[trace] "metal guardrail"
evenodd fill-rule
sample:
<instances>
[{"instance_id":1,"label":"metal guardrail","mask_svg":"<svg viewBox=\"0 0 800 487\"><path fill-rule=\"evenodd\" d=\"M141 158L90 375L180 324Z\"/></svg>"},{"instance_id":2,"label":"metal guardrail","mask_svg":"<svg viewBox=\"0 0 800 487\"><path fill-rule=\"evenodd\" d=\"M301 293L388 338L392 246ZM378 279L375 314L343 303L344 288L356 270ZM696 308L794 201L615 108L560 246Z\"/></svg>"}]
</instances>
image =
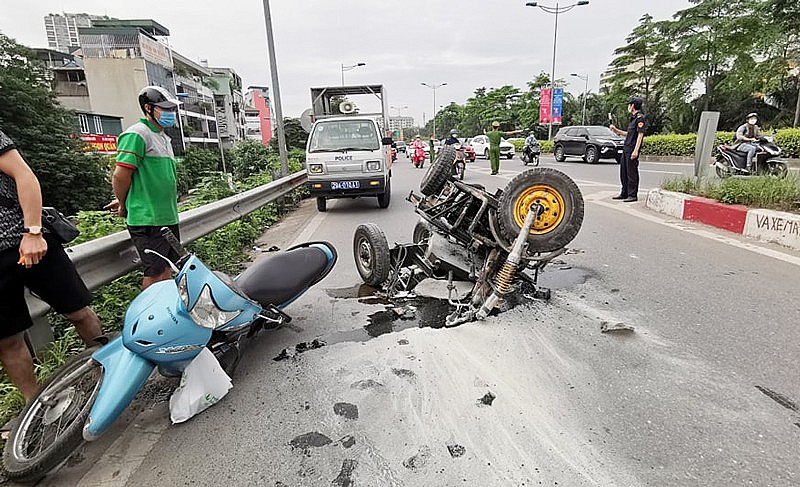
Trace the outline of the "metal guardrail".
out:
<instances>
[{"instance_id":1,"label":"metal guardrail","mask_svg":"<svg viewBox=\"0 0 800 487\"><path fill-rule=\"evenodd\" d=\"M184 244L192 242L234 221L275 200L305 183L307 179L307 171L303 170L259 187L179 214L181 239ZM134 269L138 264L138 254L126 230L71 247L66 251L89 289L93 291ZM49 325L44 317L49 308L44 302L29 294L26 297L31 315L36 323L30 334L32 343L37 344L49 342L50 333Z\"/></svg>"}]
</instances>

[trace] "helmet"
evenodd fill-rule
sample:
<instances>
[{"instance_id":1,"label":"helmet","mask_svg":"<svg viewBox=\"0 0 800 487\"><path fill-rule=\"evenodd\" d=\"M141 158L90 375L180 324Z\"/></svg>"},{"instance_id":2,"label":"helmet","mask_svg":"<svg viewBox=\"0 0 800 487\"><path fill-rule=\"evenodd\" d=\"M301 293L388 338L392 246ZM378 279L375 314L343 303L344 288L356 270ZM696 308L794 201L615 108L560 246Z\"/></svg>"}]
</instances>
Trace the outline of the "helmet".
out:
<instances>
[{"instance_id":1,"label":"helmet","mask_svg":"<svg viewBox=\"0 0 800 487\"><path fill-rule=\"evenodd\" d=\"M152 105L167 109L176 108L180 103L175 96L162 87L156 86L147 86L141 90L138 96L139 105L143 112L146 114L145 105Z\"/></svg>"},{"instance_id":2,"label":"helmet","mask_svg":"<svg viewBox=\"0 0 800 487\"><path fill-rule=\"evenodd\" d=\"M421 136L417 135L416 134L415 139L420 139L420 137Z\"/></svg>"},{"instance_id":3,"label":"helmet","mask_svg":"<svg viewBox=\"0 0 800 487\"><path fill-rule=\"evenodd\" d=\"M451 129L449 133L454 136L458 134L458 133L457 129Z\"/></svg>"},{"instance_id":4,"label":"helmet","mask_svg":"<svg viewBox=\"0 0 800 487\"><path fill-rule=\"evenodd\" d=\"M746 119L748 119L752 117L758 118L758 114L753 112L753 113L748 114L745 118Z\"/></svg>"},{"instance_id":5,"label":"helmet","mask_svg":"<svg viewBox=\"0 0 800 487\"><path fill-rule=\"evenodd\" d=\"M644 102L643 98L642 98L638 96L632 96L629 101L628 103L629 105L633 105L634 109L639 110L641 110L643 106Z\"/></svg>"},{"instance_id":6,"label":"helmet","mask_svg":"<svg viewBox=\"0 0 800 487\"><path fill-rule=\"evenodd\" d=\"M500 125L501 124L497 121L493 121L495 122L492 122L492 127L499 127Z\"/></svg>"}]
</instances>

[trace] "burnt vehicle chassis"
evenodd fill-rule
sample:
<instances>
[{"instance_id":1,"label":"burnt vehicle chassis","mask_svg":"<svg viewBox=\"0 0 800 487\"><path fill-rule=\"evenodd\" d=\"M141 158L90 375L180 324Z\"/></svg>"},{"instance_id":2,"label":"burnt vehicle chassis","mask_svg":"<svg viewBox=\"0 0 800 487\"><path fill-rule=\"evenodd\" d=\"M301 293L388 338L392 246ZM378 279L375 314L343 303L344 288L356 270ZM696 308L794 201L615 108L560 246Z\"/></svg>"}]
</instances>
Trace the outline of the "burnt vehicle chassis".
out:
<instances>
[{"instance_id":1,"label":"burnt vehicle chassis","mask_svg":"<svg viewBox=\"0 0 800 487\"><path fill-rule=\"evenodd\" d=\"M424 279L431 278L448 281L449 299L456 311L447 318L446 326L452 326L476 319L483 319L495 309L504 310L528 298L550 299L550 290L537 287L538 274L551 260L565 252L567 244L577 235L582 223L584 211L583 197L576 184L565 174L550 168L531 169L517 175L502 189L491 195L481 185L465 183L453 177L451 168L456 151L446 146L427 171L420 184L421 197L412 191L407 200L413 204L420 219L414 229L411 243L396 244L390 248L384 234L377 225L370 223L358 226L354 236L354 254L357 270L366 284L384 288L388 297L406 297ZM454 299L455 281L466 281L474 284L466 299Z\"/></svg>"}]
</instances>

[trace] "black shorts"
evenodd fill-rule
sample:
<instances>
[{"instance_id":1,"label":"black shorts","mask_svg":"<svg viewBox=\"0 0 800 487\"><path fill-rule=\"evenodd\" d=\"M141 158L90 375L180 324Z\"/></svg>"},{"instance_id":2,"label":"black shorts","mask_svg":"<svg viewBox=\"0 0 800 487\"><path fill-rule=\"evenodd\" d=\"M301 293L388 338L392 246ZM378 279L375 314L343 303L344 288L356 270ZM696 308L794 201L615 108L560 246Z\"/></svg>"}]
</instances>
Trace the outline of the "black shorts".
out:
<instances>
[{"instance_id":1,"label":"black shorts","mask_svg":"<svg viewBox=\"0 0 800 487\"><path fill-rule=\"evenodd\" d=\"M151 249L170 259L174 264L180 257L161 234L161 228L164 226L128 226L128 230L132 240L138 252L144 271L144 275L150 277L159 275L165 271L169 266L163 259L151 253L145 253L145 249ZM166 225L180 242L180 235L178 225Z\"/></svg>"},{"instance_id":2,"label":"black shorts","mask_svg":"<svg viewBox=\"0 0 800 487\"><path fill-rule=\"evenodd\" d=\"M92 297L75 267L60 244L47 235L48 250L40 262L28 269L17 263L19 259L19 246L0 251L0 314L2 321L0 328L0 338L9 337L25 330L33 325L25 299L25 287L51 306L54 310L62 314L72 313L89 305Z\"/></svg>"}]
</instances>

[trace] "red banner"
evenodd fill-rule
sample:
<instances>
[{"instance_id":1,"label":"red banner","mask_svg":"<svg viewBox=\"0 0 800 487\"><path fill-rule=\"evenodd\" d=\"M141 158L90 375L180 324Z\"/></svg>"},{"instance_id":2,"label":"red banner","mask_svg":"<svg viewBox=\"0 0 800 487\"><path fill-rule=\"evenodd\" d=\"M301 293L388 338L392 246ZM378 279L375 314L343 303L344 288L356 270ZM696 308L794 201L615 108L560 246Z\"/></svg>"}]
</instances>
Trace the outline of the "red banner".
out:
<instances>
[{"instance_id":1,"label":"red banner","mask_svg":"<svg viewBox=\"0 0 800 487\"><path fill-rule=\"evenodd\" d=\"M540 93L540 124L546 124L550 123L551 111L551 94L550 89L542 89Z\"/></svg>"},{"instance_id":2,"label":"red banner","mask_svg":"<svg viewBox=\"0 0 800 487\"><path fill-rule=\"evenodd\" d=\"M90 150L96 152L113 154L117 152L117 136L99 135L80 135L81 139L90 147Z\"/></svg>"}]
</instances>

